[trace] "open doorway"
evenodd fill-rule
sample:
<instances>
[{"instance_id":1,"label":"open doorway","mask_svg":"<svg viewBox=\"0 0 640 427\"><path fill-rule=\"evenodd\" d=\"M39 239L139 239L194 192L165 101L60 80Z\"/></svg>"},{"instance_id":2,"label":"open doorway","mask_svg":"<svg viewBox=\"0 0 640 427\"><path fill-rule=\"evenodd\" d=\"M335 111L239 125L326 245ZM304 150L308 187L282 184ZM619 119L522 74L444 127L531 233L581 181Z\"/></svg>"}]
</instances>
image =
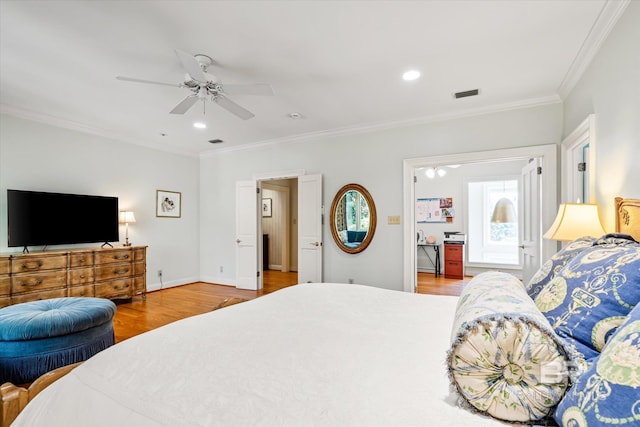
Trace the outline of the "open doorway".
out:
<instances>
[{"instance_id":1,"label":"open doorway","mask_svg":"<svg viewBox=\"0 0 640 427\"><path fill-rule=\"evenodd\" d=\"M404 290L408 292L415 292L417 279L417 253L416 236L420 236L417 229L416 206L416 176L419 170L431 167L446 165L465 165L499 161L518 160L527 161L532 158L538 158L544 172L541 177L539 189L535 191L545 197L539 197L540 206L539 210L540 214L535 220L539 227L546 228L552 223L555 216L557 203L557 145L547 145L479 152L465 153L449 155L409 159L403 161L404 213ZM540 262L550 257L557 249L554 241L539 241L541 256ZM462 222L460 230L449 230L464 232L468 226ZM465 209L463 204L460 209Z\"/></svg>"},{"instance_id":2,"label":"open doorway","mask_svg":"<svg viewBox=\"0 0 640 427\"><path fill-rule=\"evenodd\" d=\"M297 178L262 181L262 246L263 286L266 292L272 286L282 287L298 283L298 254L297 250L298 244L298 182Z\"/></svg>"},{"instance_id":3,"label":"open doorway","mask_svg":"<svg viewBox=\"0 0 640 427\"><path fill-rule=\"evenodd\" d=\"M295 226L297 230L297 260L298 282L322 282L322 217L323 213L322 192L322 174L305 175L303 171L293 171L286 173L279 173L257 176L252 180L236 182L236 287L244 289L259 290L263 289L263 243L262 216L273 215L273 198L263 198L262 187L265 183L277 180L297 179L297 218ZM285 257L284 262L290 262L290 257ZM290 247L290 253L295 250ZM271 261L266 261L268 267Z\"/></svg>"}]
</instances>

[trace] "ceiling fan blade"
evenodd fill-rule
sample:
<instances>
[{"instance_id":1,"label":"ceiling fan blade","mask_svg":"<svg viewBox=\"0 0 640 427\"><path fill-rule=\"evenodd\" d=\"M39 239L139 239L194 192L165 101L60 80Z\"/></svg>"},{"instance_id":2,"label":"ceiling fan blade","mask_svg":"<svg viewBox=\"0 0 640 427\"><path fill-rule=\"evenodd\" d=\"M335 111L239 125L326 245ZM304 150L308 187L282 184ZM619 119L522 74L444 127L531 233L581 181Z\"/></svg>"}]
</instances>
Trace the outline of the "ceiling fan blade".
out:
<instances>
[{"instance_id":1,"label":"ceiling fan blade","mask_svg":"<svg viewBox=\"0 0 640 427\"><path fill-rule=\"evenodd\" d=\"M199 82L206 82L207 78L204 73L199 63L194 56L190 54L176 49L175 52L183 66L189 75L194 79Z\"/></svg>"},{"instance_id":2,"label":"ceiling fan blade","mask_svg":"<svg viewBox=\"0 0 640 427\"><path fill-rule=\"evenodd\" d=\"M176 87L181 87L184 85L180 84L179 84L160 82L155 81L140 79L121 76L116 76L116 79L124 81L128 81L132 82L149 84L162 85Z\"/></svg>"},{"instance_id":3,"label":"ceiling fan blade","mask_svg":"<svg viewBox=\"0 0 640 427\"><path fill-rule=\"evenodd\" d=\"M200 98L196 95L190 95L183 100L173 108L174 109L169 112L172 114L183 114L191 108L199 99Z\"/></svg>"},{"instance_id":4,"label":"ceiling fan blade","mask_svg":"<svg viewBox=\"0 0 640 427\"><path fill-rule=\"evenodd\" d=\"M254 117L254 114L242 107L236 103L225 97L219 95L213 99L218 105L240 118L244 120L250 119L250 118Z\"/></svg>"},{"instance_id":5,"label":"ceiling fan blade","mask_svg":"<svg viewBox=\"0 0 640 427\"><path fill-rule=\"evenodd\" d=\"M272 88L269 84L259 83L255 84L222 84L223 92L230 94L254 95L263 96L273 96L274 92Z\"/></svg>"}]
</instances>

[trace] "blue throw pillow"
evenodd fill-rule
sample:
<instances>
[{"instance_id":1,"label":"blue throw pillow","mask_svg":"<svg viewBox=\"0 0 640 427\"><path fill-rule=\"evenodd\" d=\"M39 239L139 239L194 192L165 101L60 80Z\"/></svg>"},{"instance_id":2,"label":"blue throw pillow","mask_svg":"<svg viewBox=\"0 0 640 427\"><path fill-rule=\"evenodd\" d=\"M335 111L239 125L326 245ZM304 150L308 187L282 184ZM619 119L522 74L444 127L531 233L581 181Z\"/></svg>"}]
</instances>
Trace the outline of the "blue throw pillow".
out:
<instances>
[{"instance_id":1,"label":"blue throw pillow","mask_svg":"<svg viewBox=\"0 0 640 427\"><path fill-rule=\"evenodd\" d=\"M602 350L602 354L597 358L591 366L575 383L561 401L553 415L559 425L575 427L613 425L640 426L640 305L637 305Z\"/></svg>"},{"instance_id":2,"label":"blue throw pillow","mask_svg":"<svg viewBox=\"0 0 640 427\"><path fill-rule=\"evenodd\" d=\"M529 295L533 300L537 296L544 286L567 264L576 256L586 249L593 246L595 239L591 237L581 237L567 245L545 262L527 284L525 287Z\"/></svg>"},{"instance_id":3,"label":"blue throw pillow","mask_svg":"<svg viewBox=\"0 0 640 427\"><path fill-rule=\"evenodd\" d=\"M584 250L565 266L540 292L535 300L537 306L546 317L557 334L568 342L569 349L577 356L581 355L588 361L598 356L608 338L612 335L632 309L640 302L640 244L626 240L621 243L613 239L604 239L594 246Z\"/></svg>"}]
</instances>

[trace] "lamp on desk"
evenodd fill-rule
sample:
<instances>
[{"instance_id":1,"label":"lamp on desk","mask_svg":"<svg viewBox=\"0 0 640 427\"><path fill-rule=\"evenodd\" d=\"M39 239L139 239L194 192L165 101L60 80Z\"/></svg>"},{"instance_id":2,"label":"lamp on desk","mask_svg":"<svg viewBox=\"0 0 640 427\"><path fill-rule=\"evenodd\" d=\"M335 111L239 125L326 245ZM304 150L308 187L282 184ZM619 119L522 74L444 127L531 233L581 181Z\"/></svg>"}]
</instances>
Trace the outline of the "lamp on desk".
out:
<instances>
[{"instance_id":1,"label":"lamp on desk","mask_svg":"<svg viewBox=\"0 0 640 427\"><path fill-rule=\"evenodd\" d=\"M134 223L136 222L134 212L130 211L121 211L119 214L119 223L124 223L126 227L126 238L124 246L131 246L131 243L129 243L128 238L128 229L129 223Z\"/></svg>"},{"instance_id":2,"label":"lamp on desk","mask_svg":"<svg viewBox=\"0 0 640 427\"><path fill-rule=\"evenodd\" d=\"M599 237L606 233L601 224L598 212L598 206L595 204L568 204L560 204L555 221L542 237L548 239L564 241L572 241L584 236Z\"/></svg>"}]
</instances>

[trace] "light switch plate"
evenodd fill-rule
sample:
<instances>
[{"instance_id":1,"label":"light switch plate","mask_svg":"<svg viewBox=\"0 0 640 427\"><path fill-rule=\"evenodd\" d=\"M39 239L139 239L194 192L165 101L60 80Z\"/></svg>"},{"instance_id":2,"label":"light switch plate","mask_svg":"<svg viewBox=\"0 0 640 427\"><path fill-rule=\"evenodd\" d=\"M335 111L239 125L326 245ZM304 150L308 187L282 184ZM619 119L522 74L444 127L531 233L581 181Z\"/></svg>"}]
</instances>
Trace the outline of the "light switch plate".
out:
<instances>
[{"instance_id":1,"label":"light switch plate","mask_svg":"<svg viewBox=\"0 0 640 427\"><path fill-rule=\"evenodd\" d=\"M388 216L388 224L391 225L399 225L400 223L400 217L399 215L396 215L392 216Z\"/></svg>"}]
</instances>

